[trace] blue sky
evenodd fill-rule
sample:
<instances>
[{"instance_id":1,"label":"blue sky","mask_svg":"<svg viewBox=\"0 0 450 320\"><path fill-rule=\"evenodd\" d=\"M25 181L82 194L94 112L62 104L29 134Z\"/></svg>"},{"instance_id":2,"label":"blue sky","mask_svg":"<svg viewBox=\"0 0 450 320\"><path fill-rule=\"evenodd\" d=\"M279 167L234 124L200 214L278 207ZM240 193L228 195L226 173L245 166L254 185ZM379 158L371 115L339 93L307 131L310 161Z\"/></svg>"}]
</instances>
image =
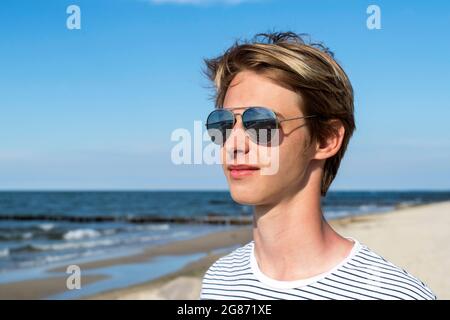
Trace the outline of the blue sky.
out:
<instances>
[{"instance_id":1,"label":"blue sky","mask_svg":"<svg viewBox=\"0 0 450 320\"><path fill-rule=\"evenodd\" d=\"M309 33L312 39L325 42L348 73L354 86L357 128L331 190L450 189L450 24L450 3L443 1L269 1L224 1L186 0L182 1L104 0L39 1L5 0L0 6L0 189L53 189L227 189L219 166L197 165L174 166L169 158L174 143L169 138L175 128L193 129L193 120L204 120L213 106L207 81L202 74L202 59L220 54L238 38L247 38L258 32L273 30ZM371 3L381 7L381 30L368 30L366 9ZM66 7L73 3L81 8L81 30L68 30Z\"/></svg>"}]
</instances>

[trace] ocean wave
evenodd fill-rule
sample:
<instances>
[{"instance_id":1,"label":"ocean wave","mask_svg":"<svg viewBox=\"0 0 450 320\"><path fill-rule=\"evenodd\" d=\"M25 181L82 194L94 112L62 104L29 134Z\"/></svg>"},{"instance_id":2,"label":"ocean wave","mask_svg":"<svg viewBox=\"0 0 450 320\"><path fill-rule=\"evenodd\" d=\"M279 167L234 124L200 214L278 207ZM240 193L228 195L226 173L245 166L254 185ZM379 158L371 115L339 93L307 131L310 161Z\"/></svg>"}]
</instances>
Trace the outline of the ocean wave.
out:
<instances>
[{"instance_id":1,"label":"ocean wave","mask_svg":"<svg viewBox=\"0 0 450 320\"><path fill-rule=\"evenodd\" d=\"M111 246L119 243L119 240L109 239L99 239L97 240L89 241L67 242L48 244L31 244L27 246L29 249L37 251L59 251L73 249L84 249L97 247L104 246Z\"/></svg>"},{"instance_id":2,"label":"ocean wave","mask_svg":"<svg viewBox=\"0 0 450 320\"><path fill-rule=\"evenodd\" d=\"M95 238L100 236L101 235L99 231L92 229L74 229L76 230L71 230L67 232L63 235L63 239L66 240L79 240L87 238Z\"/></svg>"},{"instance_id":3,"label":"ocean wave","mask_svg":"<svg viewBox=\"0 0 450 320\"><path fill-rule=\"evenodd\" d=\"M52 263L61 261L75 258L81 255L78 253L69 253L71 254L55 255L48 255L43 258L43 260L47 263Z\"/></svg>"},{"instance_id":4,"label":"ocean wave","mask_svg":"<svg viewBox=\"0 0 450 320\"><path fill-rule=\"evenodd\" d=\"M42 223L44 224L40 224L39 223L38 228L44 231L48 231L52 230L55 226L54 224L50 223Z\"/></svg>"},{"instance_id":5,"label":"ocean wave","mask_svg":"<svg viewBox=\"0 0 450 320\"><path fill-rule=\"evenodd\" d=\"M173 238L174 238L187 236L193 233L189 232L191 231L179 231L174 233L173 233L169 236Z\"/></svg>"},{"instance_id":6,"label":"ocean wave","mask_svg":"<svg viewBox=\"0 0 450 320\"><path fill-rule=\"evenodd\" d=\"M76 258L81 256L83 256L78 253L72 253L68 254L52 255L47 255L38 259L32 260L23 261L17 264L21 268L25 268L36 267L44 265L49 263L53 263Z\"/></svg>"},{"instance_id":7,"label":"ocean wave","mask_svg":"<svg viewBox=\"0 0 450 320\"><path fill-rule=\"evenodd\" d=\"M129 244L142 243L151 241L155 241L161 239L162 237L157 235L153 235L151 236L142 236L132 237L125 240L124 239L124 244Z\"/></svg>"},{"instance_id":8,"label":"ocean wave","mask_svg":"<svg viewBox=\"0 0 450 320\"><path fill-rule=\"evenodd\" d=\"M9 249L7 248L2 248L4 249L0 249L0 258L3 258L9 256Z\"/></svg>"},{"instance_id":9,"label":"ocean wave","mask_svg":"<svg viewBox=\"0 0 450 320\"><path fill-rule=\"evenodd\" d=\"M22 261L17 265L21 268L37 267L53 263L70 260L94 256L98 256L104 254L109 251L99 250L90 250L83 252L79 252L64 254L60 254L41 256L37 258L24 261Z\"/></svg>"},{"instance_id":10,"label":"ocean wave","mask_svg":"<svg viewBox=\"0 0 450 320\"><path fill-rule=\"evenodd\" d=\"M87 235L92 236L99 234L99 232L94 230L95 233L80 229L78 233L72 233L77 236L72 237L78 240L72 241L64 240L51 243L28 243L11 249L11 251L15 253L28 252L43 252L71 250L78 250L89 249L99 247L108 247L120 245L129 245L149 242L166 239L182 237L192 234L188 231L180 231L164 235L155 234L151 235L130 235L126 237L104 238L99 238L96 235L94 239L79 240Z\"/></svg>"},{"instance_id":11,"label":"ocean wave","mask_svg":"<svg viewBox=\"0 0 450 320\"><path fill-rule=\"evenodd\" d=\"M363 204L358 207L357 211L362 212L367 212L374 211L378 209L378 206L373 204Z\"/></svg>"},{"instance_id":12,"label":"ocean wave","mask_svg":"<svg viewBox=\"0 0 450 320\"><path fill-rule=\"evenodd\" d=\"M33 233L31 232L26 232L22 234L21 237L23 239L31 239L33 237Z\"/></svg>"},{"instance_id":13,"label":"ocean wave","mask_svg":"<svg viewBox=\"0 0 450 320\"><path fill-rule=\"evenodd\" d=\"M102 230L102 234L105 235L113 235L115 234L120 230L116 229L104 229L106 230Z\"/></svg>"},{"instance_id":14,"label":"ocean wave","mask_svg":"<svg viewBox=\"0 0 450 320\"><path fill-rule=\"evenodd\" d=\"M168 230L170 229L170 225L166 223L167 224L155 224L139 225L130 227L128 230L147 231L163 231Z\"/></svg>"}]
</instances>

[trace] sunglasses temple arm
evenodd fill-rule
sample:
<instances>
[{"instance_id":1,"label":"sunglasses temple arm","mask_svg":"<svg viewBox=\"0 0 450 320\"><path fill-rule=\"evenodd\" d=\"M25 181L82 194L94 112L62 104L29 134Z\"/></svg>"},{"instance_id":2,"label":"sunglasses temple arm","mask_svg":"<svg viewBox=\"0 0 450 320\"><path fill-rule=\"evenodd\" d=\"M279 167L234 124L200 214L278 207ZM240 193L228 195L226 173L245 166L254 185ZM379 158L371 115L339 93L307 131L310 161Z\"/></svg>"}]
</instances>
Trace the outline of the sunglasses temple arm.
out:
<instances>
[{"instance_id":1,"label":"sunglasses temple arm","mask_svg":"<svg viewBox=\"0 0 450 320\"><path fill-rule=\"evenodd\" d=\"M279 120L280 124L282 122L293 120L300 119L309 118L316 117L316 115L311 115L309 116L298 117L292 118Z\"/></svg>"}]
</instances>

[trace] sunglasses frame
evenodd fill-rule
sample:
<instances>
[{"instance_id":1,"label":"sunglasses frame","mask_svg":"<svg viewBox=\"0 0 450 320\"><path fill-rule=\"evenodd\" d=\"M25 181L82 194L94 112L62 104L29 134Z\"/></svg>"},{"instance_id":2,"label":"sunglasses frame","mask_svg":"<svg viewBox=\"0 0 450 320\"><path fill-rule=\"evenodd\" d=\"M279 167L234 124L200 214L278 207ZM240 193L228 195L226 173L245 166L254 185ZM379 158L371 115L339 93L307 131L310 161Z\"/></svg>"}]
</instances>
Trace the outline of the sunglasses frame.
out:
<instances>
[{"instance_id":1,"label":"sunglasses frame","mask_svg":"<svg viewBox=\"0 0 450 320\"><path fill-rule=\"evenodd\" d=\"M221 110L225 112L231 113L233 117L233 124L231 128L230 129L232 130L236 124L237 120L236 121L236 116L240 115L242 120L243 119L246 112L251 109L263 109L267 111L270 111L274 116L276 127L275 129L279 129L282 122L300 119L304 119L309 118L318 117L318 115L309 115L300 117L296 117L285 119L279 119L279 118L275 112L271 109L267 107L257 106L252 106L248 107L245 107L229 109L223 108L218 108L210 112L210 113L207 118L205 125L208 131L208 120L213 113L219 110ZM231 110L235 110L238 109L246 109L241 113L243 114L236 114ZM245 131L247 132L250 128L246 128L244 121L242 121L242 125L243 125ZM221 122L213 122L215 123L210 123L209 125L220 123ZM250 138L252 138L251 134L250 136L249 134Z\"/></svg>"}]
</instances>

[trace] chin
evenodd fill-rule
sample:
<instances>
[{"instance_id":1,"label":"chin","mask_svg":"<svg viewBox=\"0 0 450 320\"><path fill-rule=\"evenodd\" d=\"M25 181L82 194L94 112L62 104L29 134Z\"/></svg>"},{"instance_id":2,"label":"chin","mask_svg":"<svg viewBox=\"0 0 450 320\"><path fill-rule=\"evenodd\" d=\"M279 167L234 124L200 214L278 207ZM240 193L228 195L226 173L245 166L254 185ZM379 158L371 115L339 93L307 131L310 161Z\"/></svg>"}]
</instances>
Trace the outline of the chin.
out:
<instances>
[{"instance_id":1,"label":"chin","mask_svg":"<svg viewBox=\"0 0 450 320\"><path fill-rule=\"evenodd\" d=\"M264 192L259 191L257 187L251 184L247 185L244 184L240 185L235 185L233 182L230 186L230 194L234 201L242 205L257 205L263 203L265 197Z\"/></svg>"}]
</instances>

